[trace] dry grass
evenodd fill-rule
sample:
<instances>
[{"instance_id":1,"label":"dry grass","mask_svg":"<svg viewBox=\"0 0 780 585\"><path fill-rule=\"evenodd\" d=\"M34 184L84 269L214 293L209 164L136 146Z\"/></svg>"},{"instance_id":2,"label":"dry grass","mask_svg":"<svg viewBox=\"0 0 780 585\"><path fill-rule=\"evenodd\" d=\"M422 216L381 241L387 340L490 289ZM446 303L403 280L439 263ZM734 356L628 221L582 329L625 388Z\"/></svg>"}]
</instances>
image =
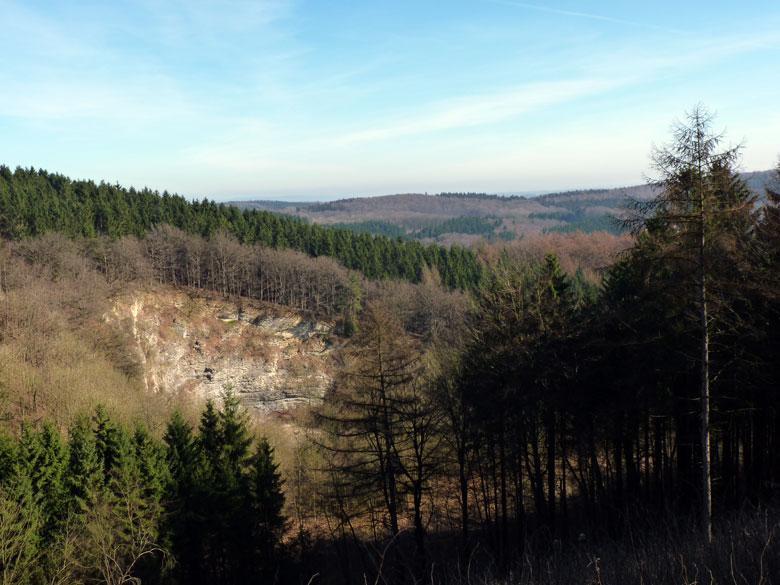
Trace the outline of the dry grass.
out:
<instances>
[{"instance_id":1,"label":"dry grass","mask_svg":"<svg viewBox=\"0 0 780 585\"><path fill-rule=\"evenodd\" d=\"M567 543L546 538L530 539L523 555L515 561L507 572L499 571L491 555L477 549L465 565L437 571L434 566L432 583L496 585L766 585L780 583L780 510L771 509L747 510L720 519L717 523L714 543L705 543L694 525L682 527L670 521L646 532L628 532L622 539L591 544L577 539Z\"/></svg>"},{"instance_id":2,"label":"dry grass","mask_svg":"<svg viewBox=\"0 0 780 585\"><path fill-rule=\"evenodd\" d=\"M50 251L54 246L44 241L38 243L54 260L30 264L17 256L6 254L0 259L3 279L0 295L0 406L3 426L10 432L17 432L24 421L51 420L63 430L77 415L93 411L97 404L103 404L118 420L130 424L140 421L153 430L160 430L173 409L194 410L178 397L145 392L139 358L124 328L108 325L102 317L110 307L115 292L106 283L104 278L78 259L65 245L55 251ZM42 254L35 249L31 254L37 259Z\"/></svg>"},{"instance_id":3,"label":"dry grass","mask_svg":"<svg viewBox=\"0 0 780 585\"><path fill-rule=\"evenodd\" d=\"M313 582L319 584L410 583L416 585L770 585L780 583L780 511L776 507L743 511L717 520L714 543L706 544L695 526L687 523L683 526L673 520L654 523L654 527L641 532L628 532L621 539L591 543L579 538L561 541L543 532L529 537L521 554L517 553L502 569L485 543L474 546L470 555L459 558L458 547L450 536L432 534L428 569L424 579L414 579L412 569L413 544L409 533L404 531L394 540L374 543L347 539L336 543L323 541L300 557L298 582L305 584L311 575L319 575Z\"/></svg>"}]
</instances>

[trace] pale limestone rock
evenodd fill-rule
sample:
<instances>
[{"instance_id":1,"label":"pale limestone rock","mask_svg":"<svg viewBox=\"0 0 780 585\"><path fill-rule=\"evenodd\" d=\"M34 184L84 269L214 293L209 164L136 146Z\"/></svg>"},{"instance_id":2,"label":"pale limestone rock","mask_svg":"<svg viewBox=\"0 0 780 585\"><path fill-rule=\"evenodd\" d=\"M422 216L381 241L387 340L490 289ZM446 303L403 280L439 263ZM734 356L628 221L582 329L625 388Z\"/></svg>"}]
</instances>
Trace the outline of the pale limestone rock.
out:
<instances>
[{"instance_id":1,"label":"pale limestone rock","mask_svg":"<svg viewBox=\"0 0 780 585\"><path fill-rule=\"evenodd\" d=\"M117 299L111 312L105 316L107 321L119 327L127 327L135 340L146 388L153 392L191 393L198 397L215 398L227 387L231 387L246 405L267 412L283 412L295 407L318 403L332 383L333 323L309 318L281 307L265 304L243 302L242 312L231 302L190 296L185 292L168 289L136 293Z\"/></svg>"}]
</instances>

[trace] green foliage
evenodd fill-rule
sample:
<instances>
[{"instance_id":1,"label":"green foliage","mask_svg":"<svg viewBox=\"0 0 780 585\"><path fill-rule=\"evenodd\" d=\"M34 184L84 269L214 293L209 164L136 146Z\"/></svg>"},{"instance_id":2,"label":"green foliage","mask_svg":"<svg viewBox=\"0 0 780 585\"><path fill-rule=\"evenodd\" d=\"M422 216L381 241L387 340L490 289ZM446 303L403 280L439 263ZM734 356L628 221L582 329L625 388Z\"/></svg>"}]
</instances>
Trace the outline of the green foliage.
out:
<instances>
[{"instance_id":1,"label":"green foliage","mask_svg":"<svg viewBox=\"0 0 780 585\"><path fill-rule=\"evenodd\" d=\"M132 444L134 451L134 456L137 462L139 472L144 481L144 492L147 497L160 501L163 497L166 490L171 480L171 473L166 463L166 453L163 445L153 439L146 428L141 425L137 425L133 433Z\"/></svg>"},{"instance_id":2,"label":"green foliage","mask_svg":"<svg viewBox=\"0 0 780 585\"><path fill-rule=\"evenodd\" d=\"M66 449L57 430L50 424L46 423L39 432L29 426L25 426L18 444L18 465L21 473L29 480L32 491L36 496L42 518L44 537L51 537L66 514L66 498L65 475L67 463Z\"/></svg>"},{"instance_id":3,"label":"green foliage","mask_svg":"<svg viewBox=\"0 0 780 585\"><path fill-rule=\"evenodd\" d=\"M171 479L167 487L165 498L168 512L164 530L170 543L171 553L177 562L174 570L182 583L195 583L201 561L200 555L202 547L199 529L201 518L199 511L202 505L198 490L202 480L203 457L199 442L192 429L179 412L175 412L168 424L164 437L166 460Z\"/></svg>"},{"instance_id":4,"label":"green foliage","mask_svg":"<svg viewBox=\"0 0 780 585\"><path fill-rule=\"evenodd\" d=\"M105 408L98 407L91 419L82 417L70 428L67 447L54 427L45 423L39 429L25 425L18 439L7 437L0 440L0 462L4 471L0 487L0 570L12 583L75 582L125 583L138 582L240 583L274 578L279 569L279 545L285 526L282 483L272 449L265 439L254 442L247 417L233 393L227 392L219 409L211 402L203 412L197 435L178 412L171 417L161 442L140 425L131 431L116 422Z\"/></svg>"},{"instance_id":5,"label":"green foliage","mask_svg":"<svg viewBox=\"0 0 780 585\"><path fill-rule=\"evenodd\" d=\"M340 223L332 224L332 228L346 229L359 233L385 236L392 239L435 239L445 234L458 234L481 235L488 238L493 238L496 234L500 239L509 240L514 239L514 234L510 232L493 233L501 224L500 218L477 216L460 216L443 221L435 222L421 222L407 230L400 226L384 221L372 220L350 223Z\"/></svg>"},{"instance_id":6,"label":"green foliage","mask_svg":"<svg viewBox=\"0 0 780 585\"><path fill-rule=\"evenodd\" d=\"M0 486L6 484L12 476L17 458L17 445L13 438L0 431Z\"/></svg>"},{"instance_id":7,"label":"green foliage","mask_svg":"<svg viewBox=\"0 0 780 585\"><path fill-rule=\"evenodd\" d=\"M348 301L345 305L344 309L342 333L345 337L350 337L357 333L359 328L358 322L360 314L362 310L362 303L363 293L360 282L353 274L349 282L349 290Z\"/></svg>"},{"instance_id":8,"label":"green foliage","mask_svg":"<svg viewBox=\"0 0 780 585\"><path fill-rule=\"evenodd\" d=\"M93 416L93 431L95 439L95 448L98 460L104 476L104 484L108 484L115 469L125 463L122 459L129 455L129 439L124 431L111 420L103 406L98 405Z\"/></svg>"},{"instance_id":9,"label":"green foliage","mask_svg":"<svg viewBox=\"0 0 780 585\"><path fill-rule=\"evenodd\" d=\"M255 453L251 462L251 497L256 519L258 523L255 528L263 540L273 536L279 537L284 527L284 519L282 514L284 505L284 497L282 491L282 481L278 469L278 464L275 463L273 449L264 437L258 442Z\"/></svg>"},{"instance_id":10,"label":"green foliage","mask_svg":"<svg viewBox=\"0 0 780 585\"><path fill-rule=\"evenodd\" d=\"M181 196L86 181L73 181L64 176L39 170L18 168L12 173L8 167L0 166L0 236L19 239L56 231L72 237L91 237L105 235L114 238L126 235L145 236L154 226L169 224L189 233L209 237L221 230L227 230L242 243L255 243L274 248L290 248L314 256L331 256L348 268L360 271L372 279L394 278L418 282L424 268L436 268L447 287L464 289L476 287L481 276L481 268L474 253L462 247L446 248L341 229L330 228L304 222L299 219L254 209L240 209L206 200L190 201Z\"/></svg>"},{"instance_id":11,"label":"green foliage","mask_svg":"<svg viewBox=\"0 0 780 585\"><path fill-rule=\"evenodd\" d=\"M208 583L217 582L241 583L254 576L272 575L276 567L275 552L284 524L282 509L284 500L271 449L263 439L259 442L255 456L251 455L252 440L246 415L233 393L227 392L223 398L222 408L219 412L213 402L209 402L201 416L198 436L193 436L192 430L177 414L172 418L165 435L168 462L171 472L172 513L169 523L169 534L174 555L181 560L178 571L183 581Z\"/></svg>"},{"instance_id":12,"label":"green foliage","mask_svg":"<svg viewBox=\"0 0 780 585\"><path fill-rule=\"evenodd\" d=\"M29 478L20 475L12 485L0 488L0 569L3 583L14 584L21 584L33 583L39 575L39 565L42 555L40 532L42 525L39 509L35 503Z\"/></svg>"},{"instance_id":13,"label":"green foliage","mask_svg":"<svg viewBox=\"0 0 780 585\"><path fill-rule=\"evenodd\" d=\"M88 507L90 503L104 486L105 478L102 461L97 449L97 442L88 420L82 417L77 420L70 428L68 446L69 458L65 476L65 482L70 513L76 513Z\"/></svg>"}]
</instances>

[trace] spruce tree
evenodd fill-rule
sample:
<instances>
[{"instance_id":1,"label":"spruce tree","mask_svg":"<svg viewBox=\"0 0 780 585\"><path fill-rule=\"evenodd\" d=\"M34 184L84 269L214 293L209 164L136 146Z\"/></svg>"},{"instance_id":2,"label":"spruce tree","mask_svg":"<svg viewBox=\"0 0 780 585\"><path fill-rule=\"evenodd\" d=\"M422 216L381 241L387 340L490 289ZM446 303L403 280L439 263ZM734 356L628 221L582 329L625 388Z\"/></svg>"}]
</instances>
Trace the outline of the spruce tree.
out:
<instances>
[{"instance_id":1,"label":"spruce tree","mask_svg":"<svg viewBox=\"0 0 780 585\"><path fill-rule=\"evenodd\" d=\"M206 464L213 468L219 467L222 453L222 442L220 420L219 414L213 401L209 400L200 418L200 422L198 431L198 445L205 459Z\"/></svg>"},{"instance_id":2,"label":"spruce tree","mask_svg":"<svg viewBox=\"0 0 780 585\"><path fill-rule=\"evenodd\" d=\"M38 582L42 578L40 561L43 555L40 533L42 526L42 519L39 506L36 501L31 482L25 468L21 465L16 467L13 479L9 484L0 487L0 575L4 583L23 584Z\"/></svg>"},{"instance_id":3,"label":"spruce tree","mask_svg":"<svg viewBox=\"0 0 780 585\"><path fill-rule=\"evenodd\" d=\"M94 434L88 419L81 417L70 427L68 445L69 457L64 480L70 513L78 513L84 511L102 490L105 484L105 479L102 462L97 450Z\"/></svg>"},{"instance_id":4,"label":"spruce tree","mask_svg":"<svg viewBox=\"0 0 780 585\"><path fill-rule=\"evenodd\" d=\"M241 475L249 457L249 450L252 440L249 431L248 415L242 407L240 402L231 389L227 389L223 396L223 402L222 409L219 415L220 434L224 459L227 467L236 477Z\"/></svg>"},{"instance_id":5,"label":"spruce tree","mask_svg":"<svg viewBox=\"0 0 780 585\"><path fill-rule=\"evenodd\" d=\"M173 555L177 562L174 570L182 583L197 583L201 579L202 547L202 514L201 507L204 503L199 494L203 460L199 445L195 438L191 427L177 410L172 416L169 422L163 439L166 447L165 457L171 478L165 496L167 512L166 519L166 531Z\"/></svg>"},{"instance_id":6,"label":"spruce tree","mask_svg":"<svg viewBox=\"0 0 780 585\"><path fill-rule=\"evenodd\" d=\"M262 438L258 443L251 462L250 479L251 508L254 524L253 537L263 572L268 576L274 557L274 549L281 537L285 524L283 513L284 501L284 495L282 489L283 482L278 471L278 465L274 460L273 450L266 439Z\"/></svg>"},{"instance_id":7,"label":"spruce tree","mask_svg":"<svg viewBox=\"0 0 780 585\"><path fill-rule=\"evenodd\" d=\"M112 420L103 406L98 405L93 416L93 425L96 451L103 470L105 484L109 481L113 470L119 463L119 458L128 454L129 438L125 430Z\"/></svg>"},{"instance_id":8,"label":"spruce tree","mask_svg":"<svg viewBox=\"0 0 780 585\"><path fill-rule=\"evenodd\" d=\"M49 423L45 423L41 431L35 431L29 426L24 427L19 443L18 463L23 469L30 482L32 490L41 509L44 536L48 539L53 538L55 529L65 519L66 509L66 497L64 481L65 468L67 464L66 453L58 431Z\"/></svg>"},{"instance_id":9,"label":"spruce tree","mask_svg":"<svg viewBox=\"0 0 780 585\"><path fill-rule=\"evenodd\" d=\"M87 571L87 575L107 583L123 583L142 582L145 576L159 575L166 553L160 539L160 524L162 509L161 502L151 495L141 470L134 445L128 440L118 440L112 447L112 457L106 489L101 491L84 513L84 540L81 553L83 557L81 564ZM115 427L120 434L116 436L127 438L122 427Z\"/></svg>"},{"instance_id":10,"label":"spruce tree","mask_svg":"<svg viewBox=\"0 0 780 585\"><path fill-rule=\"evenodd\" d=\"M14 439L0 430L0 486L5 485L12 477L17 458L17 445Z\"/></svg>"},{"instance_id":11,"label":"spruce tree","mask_svg":"<svg viewBox=\"0 0 780 585\"><path fill-rule=\"evenodd\" d=\"M170 472L166 462L164 447L150 435L145 426L139 424L135 428L132 439L134 454L139 470L140 476L143 478L145 497L160 502L170 482Z\"/></svg>"}]
</instances>

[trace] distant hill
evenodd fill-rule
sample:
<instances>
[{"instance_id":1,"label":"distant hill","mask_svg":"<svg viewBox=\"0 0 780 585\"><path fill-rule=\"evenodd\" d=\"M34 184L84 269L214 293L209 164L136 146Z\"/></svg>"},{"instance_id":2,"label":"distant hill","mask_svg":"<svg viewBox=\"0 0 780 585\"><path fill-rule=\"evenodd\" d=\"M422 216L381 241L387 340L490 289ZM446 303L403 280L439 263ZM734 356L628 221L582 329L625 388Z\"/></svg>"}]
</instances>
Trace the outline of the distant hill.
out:
<instances>
[{"instance_id":1,"label":"distant hill","mask_svg":"<svg viewBox=\"0 0 780 585\"><path fill-rule=\"evenodd\" d=\"M314 223L332 225L362 233L369 233L403 238L468 243L480 238L510 240L527 234L545 232L599 231L618 232L620 228L614 217L619 216L629 200L651 198L654 192L653 186L644 184L617 188L577 190L533 196L480 193L442 193L435 195L414 193L351 198L327 202L233 201L227 203L243 209L265 210L299 217ZM756 171L741 174L748 186L762 198L766 187L776 181L775 171Z\"/></svg>"},{"instance_id":2,"label":"distant hill","mask_svg":"<svg viewBox=\"0 0 780 585\"><path fill-rule=\"evenodd\" d=\"M228 204L244 209L254 209L272 211L283 210L289 208L303 208L308 206L317 205L316 201L301 202L296 202L277 200L251 200L247 201L236 201L228 202Z\"/></svg>"}]
</instances>

